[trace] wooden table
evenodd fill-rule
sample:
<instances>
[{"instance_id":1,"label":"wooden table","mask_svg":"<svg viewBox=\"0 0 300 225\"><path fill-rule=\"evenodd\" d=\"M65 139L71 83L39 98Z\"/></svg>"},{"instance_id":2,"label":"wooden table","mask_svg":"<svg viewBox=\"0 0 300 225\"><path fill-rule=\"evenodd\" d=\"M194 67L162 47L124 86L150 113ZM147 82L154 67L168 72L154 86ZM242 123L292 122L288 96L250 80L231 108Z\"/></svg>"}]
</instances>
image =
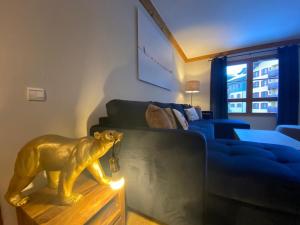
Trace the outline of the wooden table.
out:
<instances>
[{"instance_id":1,"label":"wooden table","mask_svg":"<svg viewBox=\"0 0 300 225\"><path fill-rule=\"evenodd\" d=\"M3 225L2 215L1 211L1 207L0 209L0 225Z\"/></svg>"},{"instance_id":2,"label":"wooden table","mask_svg":"<svg viewBox=\"0 0 300 225\"><path fill-rule=\"evenodd\" d=\"M276 144L288 146L292 147L296 149L300 150L300 142L281 133L277 131L267 130L263 130L243 129L234 129L237 138L242 141L256 142L261 143Z\"/></svg>"},{"instance_id":3,"label":"wooden table","mask_svg":"<svg viewBox=\"0 0 300 225\"><path fill-rule=\"evenodd\" d=\"M17 209L18 225L36 225L40 224L49 225L79 225L83 224L90 225L98 224L105 225L125 225L125 210L124 187L119 190L113 190L108 186L100 185L91 178L87 178L82 174L75 185L74 192L82 194L83 198L77 203L71 206L64 206L56 205L52 202L55 197L55 190L52 190L46 187L35 193L30 196L30 201L25 205Z\"/></svg>"}]
</instances>

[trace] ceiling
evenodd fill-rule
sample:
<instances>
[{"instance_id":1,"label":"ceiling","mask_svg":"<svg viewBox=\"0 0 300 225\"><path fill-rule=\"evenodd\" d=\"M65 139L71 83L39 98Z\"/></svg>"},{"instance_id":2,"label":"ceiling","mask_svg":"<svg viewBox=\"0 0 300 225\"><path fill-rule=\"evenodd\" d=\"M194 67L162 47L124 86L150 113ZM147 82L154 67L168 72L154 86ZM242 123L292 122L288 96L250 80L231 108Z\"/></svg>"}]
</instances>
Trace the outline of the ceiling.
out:
<instances>
[{"instance_id":1,"label":"ceiling","mask_svg":"<svg viewBox=\"0 0 300 225\"><path fill-rule=\"evenodd\" d=\"M300 0L152 0L153 3L169 29L172 33L188 58L196 57L246 47L296 38L300 38Z\"/></svg>"}]
</instances>

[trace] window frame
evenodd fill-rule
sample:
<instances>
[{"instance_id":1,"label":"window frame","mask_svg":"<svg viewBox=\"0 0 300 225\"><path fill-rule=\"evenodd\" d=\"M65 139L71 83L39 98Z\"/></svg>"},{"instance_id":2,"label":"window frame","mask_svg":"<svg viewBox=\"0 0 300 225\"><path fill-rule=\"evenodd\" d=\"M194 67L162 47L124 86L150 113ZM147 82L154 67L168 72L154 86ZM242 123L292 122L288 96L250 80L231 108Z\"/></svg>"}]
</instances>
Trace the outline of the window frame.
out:
<instances>
[{"instance_id":1,"label":"window frame","mask_svg":"<svg viewBox=\"0 0 300 225\"><path fill-rule=\"evenodd\" d=\"M254 98L253 95L253 77L254 79L253 64L254 62L262 60L272 60L277 59L278 61L278 57L277 53L272 55L262 56L258 57L254 57L238 60L233 60L228 62L226 66L232 66L242 64L247 64L247 81L246 98L234 99L229 99L227 95L227 104L229 103L242 102L246 102L246 112L244 113L227 113L231 116L277 116L277 113L253 113L252 110L252 104L253 102L274 101L278 102L278 97L274 97Z\"/></svg>"}]
</instances>

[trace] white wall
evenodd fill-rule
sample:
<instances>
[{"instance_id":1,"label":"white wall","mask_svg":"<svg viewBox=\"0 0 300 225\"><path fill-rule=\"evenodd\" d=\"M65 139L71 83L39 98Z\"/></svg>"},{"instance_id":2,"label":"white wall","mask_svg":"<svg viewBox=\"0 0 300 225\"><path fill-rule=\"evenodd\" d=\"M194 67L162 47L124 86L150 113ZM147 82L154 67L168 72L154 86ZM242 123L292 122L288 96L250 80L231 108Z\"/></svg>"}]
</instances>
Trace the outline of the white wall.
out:
<instances>
[{"instance_id":1,"label":"white wall","mask_svg":"<svg viewBox=\"0 0 300 225\"><path fill-rule=\"evenodd\" d=\"M12 225L16 224L15 210L6 203L3 197L13 172L14 161L18 151L27 141L42 134L53 133L73 137L86 135L88 129L92 124L96 124L99 116L105 115L105 104L108 100L116 98L140 100L179 101L183 101L183 96L179 94L180 85L178 81L175 91L170 92L137 80L137 43L136 8L139 0L91 0L87 1L77 0L55 0L47 1L31 0L25 1L11 0L2 2L0 10L0 74L1 78L0 87L0 120L1 124L0 141L1 145L0 154L0 187L2 214L6 225ZM44 102L29 102L25 100L25 90L27 86L34 87L41 87L47 90L48 100ZM182 80L184 75L182 60L176 55L174 70L178 72L177 78Z\"/></svg>"}]
</instances>

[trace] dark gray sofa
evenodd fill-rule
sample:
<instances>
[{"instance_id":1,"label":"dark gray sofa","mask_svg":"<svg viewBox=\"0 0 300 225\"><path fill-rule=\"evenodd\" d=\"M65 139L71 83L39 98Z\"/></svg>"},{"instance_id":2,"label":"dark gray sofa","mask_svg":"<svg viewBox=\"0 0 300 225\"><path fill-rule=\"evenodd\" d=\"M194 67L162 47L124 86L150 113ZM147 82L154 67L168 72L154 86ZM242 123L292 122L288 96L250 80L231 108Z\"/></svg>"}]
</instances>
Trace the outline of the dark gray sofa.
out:
<instances>
[{"instance_id":1,"label":"dark gray sofa","mask_svg":"<svg viewBox=\"0 0 300 225\"><path fill-rule=\"evenodd\" d=\"M206 174L206 143L204 137L197 133L183 131L144 129L117 129L125 134L122 141L119 145L120 149L118 156L120 160L121 174L125 177L126 197L126 205L132 210L142 214L160 222L171 225L200 225L204 218L204 186ZM108 159L109 155L108 153L101 161L107 173L109 173ZM108 129L112 129L106 127L92 126L91 133Z\"/></svg>"},{"instance_id":2,"label":"dark gray sofa","mask_svg":"<svg viewBox=\"0 0 300 225\"><path fill-rule=\"evenodd\" d=\"M107 113L108 117L104 118L100 118L99 125L105 126L109 126L123 128L149 128L145 119L145 112L149 104L154 104L162 108L171 108L179 110L184 115L184 108L190 107L188 105L171 103L151 102L128 101L126 100L110 100L106 105ZM231 139L234 138L234 128L249 129L250 127L249 123L239 120L213 119L212 114L204 110L204 119L191 122L189 129L191 131L198 132L204 135L206 139L211 140L216 138L220 139L221 138Z\"/></svg>"},{"instance_id":3,"label":"dark gray sofa","mask_svg":"<svg viewBox=\"0 0 300 225\"><path fill-rule=\"evenodd\" d=\"M234 121L226 120L216 121L211 119L195 122L194 127L190 131L174 130L155 130L146 128L144 113L149 102L137 102L118 100L113 100L107 104L108 118L100 118L99 124L91 127L91 133L110 127L121 129L125 134L120 155L121 166L127 181L126 193L127 197L127 205L132 209L170 225L185 224L227 225L246 225L250 224L261 225L300 225L300 155L299 151L289 147L275 145L244 142L230 139L233 135L232 131L234 127L247 128L245 124ZM170 106L178 108L178 104L171 103L166 105ZM229 132L230 134L221 134L217 132ZM155 103L161 106L166 103ZM219 129L216 133L216 123ZM222 124L226 129L222 130ZM163 149L164 154L159 150ZM214 130L212 138L212 129Z\"/></svg>"}]
</instances>

